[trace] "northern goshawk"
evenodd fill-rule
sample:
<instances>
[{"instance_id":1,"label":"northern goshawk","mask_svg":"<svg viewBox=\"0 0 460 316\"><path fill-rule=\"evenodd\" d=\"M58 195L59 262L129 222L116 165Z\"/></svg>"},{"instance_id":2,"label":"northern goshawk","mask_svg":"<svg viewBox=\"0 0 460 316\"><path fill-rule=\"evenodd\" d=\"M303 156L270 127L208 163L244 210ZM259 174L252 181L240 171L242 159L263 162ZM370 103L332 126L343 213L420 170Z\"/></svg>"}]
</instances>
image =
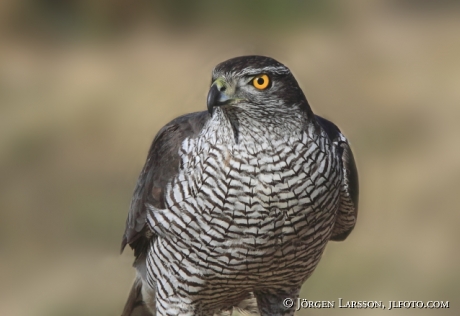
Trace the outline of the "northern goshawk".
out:
<instances>
[{"instance_id":1,"label":"northern goshawk","mask_svg":"<svg viewBox=\"0 0 460 316\"><path fill-rule=\"evenodd\" d=\"M234 307L263 315L294 315L294 309L283 306L284 298L296 299L303 282L313 273L329 240L343 241L355 226L358 207L358 177L353 155L346 138L333 123L314 114L296 80L287 67L271 58L260 56L244 56L228 60L216 66L212 73L212 82L207 100L207 111L188 114L175 119L162 128L155 137L135 189L122 242L122 250L128 243L134 250L137 275L122 316L158 314L163 315L229 315Z\"/></svg>"}]
</instances>

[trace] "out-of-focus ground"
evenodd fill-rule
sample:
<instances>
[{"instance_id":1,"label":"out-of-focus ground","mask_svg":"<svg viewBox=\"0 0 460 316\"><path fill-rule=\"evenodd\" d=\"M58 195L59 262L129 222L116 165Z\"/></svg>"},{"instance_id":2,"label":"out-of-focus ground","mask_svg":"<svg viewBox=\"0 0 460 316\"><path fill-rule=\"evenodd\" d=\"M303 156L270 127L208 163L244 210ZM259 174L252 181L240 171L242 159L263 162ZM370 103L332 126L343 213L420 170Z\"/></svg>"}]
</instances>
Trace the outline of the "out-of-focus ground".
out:
<instances>
[{"instance_id":1,"label":"out-of-focus ground","mask_svg":"<svg viewBox=\"0 0 460 316\"><path fill-rule=\"evenodd\" d=\"M396 310L316 309L300 310L297 315L459 315L460 284L460 8L455 1L314 1L306 5L296 1L286 6L267 1L232 2L206 1L145 4L120 0L89 1L5 0L0 3L0 316L120 315L134 275L131 250L119 255L119 247L132 191L154 134L168 121L181 114L205 109L205 99L213 66L226 59L245 54L260 54L272 56L289 66L297 78L315 112L334 121L350 139L357 160L360 177L361 198L358 226L344 243L330 243L318 268L302 289L301 297L311 300L377 300L388 304L388 300L450 301L450 309L400 309Z\"/></svg>"}]
</instances>

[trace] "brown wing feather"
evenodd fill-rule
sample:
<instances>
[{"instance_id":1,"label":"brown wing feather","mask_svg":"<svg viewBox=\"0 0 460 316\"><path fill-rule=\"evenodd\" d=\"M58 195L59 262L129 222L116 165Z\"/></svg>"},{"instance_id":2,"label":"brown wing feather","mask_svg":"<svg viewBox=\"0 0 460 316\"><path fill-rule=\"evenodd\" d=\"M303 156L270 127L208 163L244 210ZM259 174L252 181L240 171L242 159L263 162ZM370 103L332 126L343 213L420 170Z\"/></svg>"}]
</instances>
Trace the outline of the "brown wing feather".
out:
<instances>
[{"instance_id":1,"label":"brown wing feather","mask_svg":"<svg viewBox=\"0 0 460 316\"><path fill-rule=\"evenodd\" d=\"M164 208L164 189L173 176L177 174L180 160L179 153L179 149L182 142L186 137L195 137L200 131L209 117L208 112L196 112L176 118L161 129L156 136L150 148L145 165L138 179L136 187L134 191L126 224L125 232L122 241L121 252L128 243L135 251L135 256L138 257L145 249L148 244L149 236L146 226L146 204L150 204L158 208Z\"/></svg>"},{"instance_id":2,"label":"brown wing feather","mask_svg":"<svg viewBox=\"0 0 460 316\"><path fill-rule=\"evenodd\" d=\"M352 231L356 223L358 212L359 189L358 176L356 165L350 146L336 125L329 121L317 115L316 119L319 124L325 131L331 140L339 143L339 152L342 164L342 168L344 177L342 180L342 190L340 199L340 203L335 225L330 239L334 241L343 241Z\"/></svg>"},{"instance_id":3,"label":"brown wing feather","mask_svg":"<svg viewBox=\"0 0 460 316\"><path fill-rule=\"evenodd\" d=\"M334 229L332 233L331 240L336 241L342 241L346 239L353 229L356 223L358 214L358 200L359 194L358 175L356 166L352 152L347 142L343 142L339 144L342 149L342 166L344 173L344 178L342 181L342 188L340 204Z\"/></svg>"}]
</instances>

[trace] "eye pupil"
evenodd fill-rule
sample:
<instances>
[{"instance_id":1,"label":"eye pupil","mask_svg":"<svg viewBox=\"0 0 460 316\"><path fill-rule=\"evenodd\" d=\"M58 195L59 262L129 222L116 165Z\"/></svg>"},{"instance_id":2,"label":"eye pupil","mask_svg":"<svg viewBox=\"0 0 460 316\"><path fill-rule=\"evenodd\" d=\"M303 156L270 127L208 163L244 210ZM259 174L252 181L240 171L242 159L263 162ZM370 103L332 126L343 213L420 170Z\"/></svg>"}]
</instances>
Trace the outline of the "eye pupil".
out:
<instances>
[{"instance_id":1,"label":"eye pupil","mask_svg":"<svg viewBox=\"0 0 460 316\"><path fill-rule=\"evenodd\" d=\"M264 83L264 79L263 78L259 78L258 77L257 82L259 85L263 85Z\"/></svg>"}]
</instances>

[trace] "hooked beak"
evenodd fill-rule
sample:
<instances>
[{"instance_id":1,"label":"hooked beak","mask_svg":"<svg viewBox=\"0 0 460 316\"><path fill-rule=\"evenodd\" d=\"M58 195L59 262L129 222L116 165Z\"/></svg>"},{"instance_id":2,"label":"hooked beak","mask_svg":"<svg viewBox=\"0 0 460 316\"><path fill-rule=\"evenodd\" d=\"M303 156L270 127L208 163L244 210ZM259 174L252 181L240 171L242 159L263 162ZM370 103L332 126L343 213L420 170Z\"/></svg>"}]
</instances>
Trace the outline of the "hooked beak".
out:
<instances>
[{"instance_id":1,"label":"hooked beak","mask_svg":"<svg viewBox=\"0 0 460 316\"><path fill-rule=\"evenodd\" d=\"M222 78L218 78L211 86L210 90L207 97L207 105L208 111L211 115L213 114L213 110L215 106L221 106L227 104L231 101L234 100L228 96L225 92L227 88L223 79Z\"/></svg>"}]
</instances>

